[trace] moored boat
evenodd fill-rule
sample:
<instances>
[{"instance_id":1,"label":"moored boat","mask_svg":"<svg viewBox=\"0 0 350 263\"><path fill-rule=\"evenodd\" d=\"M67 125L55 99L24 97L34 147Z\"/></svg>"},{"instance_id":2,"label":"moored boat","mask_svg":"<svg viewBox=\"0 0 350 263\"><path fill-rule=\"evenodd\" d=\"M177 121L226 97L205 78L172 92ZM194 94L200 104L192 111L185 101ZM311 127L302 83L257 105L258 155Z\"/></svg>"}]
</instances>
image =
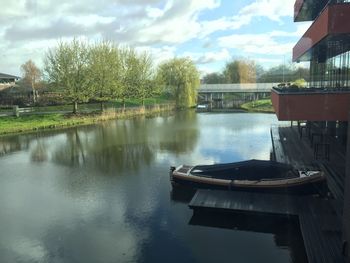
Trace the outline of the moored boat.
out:
<instances>
[{"instance_id":1,"label":"moored boat","mask_svg":"<svg viewBox=\"0 0 350 263\"><path fill-rule=\"evenodd\" d=\"M275 192L302 193L315 193L321 186L325 184L325 174L321 171L303 171L294 169L291 165L272 161L256 160L249 160L240 162L223 164L205 165L192 166L182 165L176 168L172 166L170 176L173 185L185 185L197 187L212 188L220 188L232 190Z\"/></svg>"}]
</instances>

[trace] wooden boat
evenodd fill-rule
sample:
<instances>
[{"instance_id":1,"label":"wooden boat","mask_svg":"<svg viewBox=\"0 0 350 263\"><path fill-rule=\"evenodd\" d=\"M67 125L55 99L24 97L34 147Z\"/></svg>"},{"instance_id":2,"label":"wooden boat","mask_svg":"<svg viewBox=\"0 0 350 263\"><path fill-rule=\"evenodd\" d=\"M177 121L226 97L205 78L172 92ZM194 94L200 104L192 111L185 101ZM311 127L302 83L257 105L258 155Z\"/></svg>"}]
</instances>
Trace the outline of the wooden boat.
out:
<instances>
[{"instance_id":1,"label":"wooden boat","mask_svg":"<svg viewBox=\"0 0 350 263\"><path fill-rule=\"evenodd\" d=\"M290 165L273 161L253 160L223 164L190 166L186 165L182 165L176 168L171 166L170 178L173 185L185 185L197 187L214 188L222 188L230 190L257 191L270 192L307 193L312 193L319 192L320 188L325 182L325 174L321 171L300 171L295 169Z\"/></svg>"}]
</instances>

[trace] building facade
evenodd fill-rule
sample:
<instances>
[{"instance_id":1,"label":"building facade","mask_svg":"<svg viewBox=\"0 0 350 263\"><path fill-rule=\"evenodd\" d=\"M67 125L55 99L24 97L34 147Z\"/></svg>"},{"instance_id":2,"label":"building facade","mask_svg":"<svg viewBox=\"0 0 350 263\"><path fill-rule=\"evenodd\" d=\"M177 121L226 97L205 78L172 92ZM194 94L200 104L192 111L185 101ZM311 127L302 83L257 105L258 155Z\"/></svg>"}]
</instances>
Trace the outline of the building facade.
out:
<instances>
[{"instance_id":1,"label":"building facade","mask_svg":"<svg viewBox=\"0 0 350 263\"><path fill-rule=\"evenodd\" d=\"M15 85L15 82L20 79L19 78L19 77L7 74L1 73L0 74L0 90L1 90L8 87Z\"/></svg>"},{"instance_id":2,"label":"building facade","mask_svg":"<svg viewBox=\"0 0 350 263\"><path fill-rule=\"evenodd\" d=\"M304 21L314 21L309 28L297 43L293 49L293 62L310 61L310 74L309 89L305 90L296 89L286 90L280 90L276 89L272 94L272 99L279 119L284 120L336 121L347 121L350 108L350 65L350 0L297 0L295 3L294 18L295 22Z\"/></svg>"},{"instance_id":3,"label":"building facade","mask_svg":"<svg viewBox=\"0 0 350 263\"><path fill-rule=\"evenodd\" d=\"M320 127L326 127L327 135L335 139L342 135L339 145L345 149L345 160L344 167L346 167L345 178L342 182L345 190L341 202L343 206L343 252L346 262L350 262L350 147L350 140L346 139L350 136L348 126L350 107L350 0L296 0L294 8L294 22L314 21L293 49L293 62L310 61L310 79L308 88L273 88L271 96L278 120L302 121L316 125Z\"/></svg>"}]
</instances>

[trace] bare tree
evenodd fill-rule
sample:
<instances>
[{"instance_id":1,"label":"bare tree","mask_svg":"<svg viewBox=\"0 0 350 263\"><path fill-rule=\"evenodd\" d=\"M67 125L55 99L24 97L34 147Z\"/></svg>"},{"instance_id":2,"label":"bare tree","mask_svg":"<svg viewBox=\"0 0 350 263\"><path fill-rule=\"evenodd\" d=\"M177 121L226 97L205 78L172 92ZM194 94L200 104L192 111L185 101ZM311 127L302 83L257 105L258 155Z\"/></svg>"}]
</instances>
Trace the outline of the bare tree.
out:
<instances>
[{"instance_id":1,"label":"bare tree","mask_svg":"<svg viewBox=\"0 0 350 263\"><path fill-rule=\"evenodd\" d=\"M35 104L36 100L36 84L40 81L42 74L40 70L35 64L32 60L28 60L28 61L21 65L21 69L23 76L24 81L30 85L32 89L33 97L33 101Z\"/></svg>"}]
</instances>

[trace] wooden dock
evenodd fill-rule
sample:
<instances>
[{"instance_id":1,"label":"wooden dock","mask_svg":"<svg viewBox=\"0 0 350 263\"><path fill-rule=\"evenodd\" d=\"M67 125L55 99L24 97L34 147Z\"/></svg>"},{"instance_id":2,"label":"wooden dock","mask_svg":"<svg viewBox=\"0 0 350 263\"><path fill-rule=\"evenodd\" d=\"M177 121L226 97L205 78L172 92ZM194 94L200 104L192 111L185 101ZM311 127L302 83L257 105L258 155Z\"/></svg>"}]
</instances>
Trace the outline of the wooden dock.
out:
<instances>
[{"instance_id":1,"label":"wooden dock","mask_svg":"<svg viewBox=\"0 0 350 263\"><path fill-rule=\"evenodd\" d=\"M271 136L274 155L276 161L290 164L297 169L304 170L302 169L307 169L311 170L316 169L320 169L320 162L314 159L314 155L313 151L310 146L308 140L304 137L300 138L296 127L285 127L271 126Z\"/></svg>"},{"instance_id":2,"label":"wooden dock","mask_svg":"<svg viewBox=\"0 0 350 263\"><path fill-rule=\"evenodd\" d=\"M296 218L299 222L300 228L304 243L305 248L309 263L315 263L344 262L341 249L342 247L341 217L342 213L344 178L345 174L345 165L344 156L341 149L337 148L336 142L330 142L330 152L329 159L325 158L316 159L314 150L307 135L301 137L296 126L284 127L272 126L271 133L273 152L272 158L277 162L287 163L300 170L323 170L326 174L328 186L331 194L328 199L312 196L280 195L272 194L239 192L235 192L211 190L198 190L192 199L189 205L193 210L215 211L236 213L284 216Z\"/></svg>"},{"instance_id":3,"label":"wooden dock","mask_svg":"<svg viewBox=\"0 0 350 263\"><path fill-rule=\"evenodd\" d=\"M304 135L301 139L296 126L290 127L284 127L272 126L271 131L271 135L274 159L279 162L290 164L297 169L320 170L324 171L325 175L326 175L328 187L334 199L332 202L338 213L340 216L342 214L345 173L345 155L337 147L336 143L331 141L330 160L323 158L315 159L314 150L311 146L309 137Z\"/></svg>"},{"instance_id":4,"label":"wooden dock","mask_svg":"<svg viewBox=\"0 0 350 263\"><path fill-rule=\"evenodd\" d=\"M191 201L189 207L194 210L217 211L250 214L265 214L292 217L296 217L299 221L301 231L309 263L314 263L344 262L341 253L341 223L337 215L332 207L327 200L311 196L297 196L242 192L236 192L212 190L198 190Z\"/></svg>"}]
</instances>

